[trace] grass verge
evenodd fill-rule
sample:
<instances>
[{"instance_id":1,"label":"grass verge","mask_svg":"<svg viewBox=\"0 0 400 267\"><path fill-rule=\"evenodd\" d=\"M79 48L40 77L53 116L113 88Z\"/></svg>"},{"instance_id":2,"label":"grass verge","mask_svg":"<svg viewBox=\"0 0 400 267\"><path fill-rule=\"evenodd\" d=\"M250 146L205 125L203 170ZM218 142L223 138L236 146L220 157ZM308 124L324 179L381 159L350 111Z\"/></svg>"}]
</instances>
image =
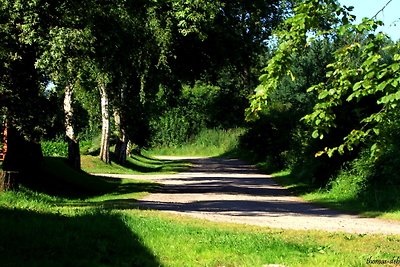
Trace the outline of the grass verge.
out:
<instances>
[{"instance_id":1,"label":"grass verge","mask_svg":"<svg viewBox=\"0 0 400 267\"><path fill-rule=\"evenodd\" d=\"M305 200L319 205L334 209L358 214L367 217L387 219L396 220L400 220L400 206L398 209L392 208L393 209L376 208L369 206L352 194L346 194L346 192L336 192L332 190L313 187L306 183L299 181L294 174L289 171L281 171L273 174L275 180L295 194L301 197Z\"/></svg>"}]
</instances>

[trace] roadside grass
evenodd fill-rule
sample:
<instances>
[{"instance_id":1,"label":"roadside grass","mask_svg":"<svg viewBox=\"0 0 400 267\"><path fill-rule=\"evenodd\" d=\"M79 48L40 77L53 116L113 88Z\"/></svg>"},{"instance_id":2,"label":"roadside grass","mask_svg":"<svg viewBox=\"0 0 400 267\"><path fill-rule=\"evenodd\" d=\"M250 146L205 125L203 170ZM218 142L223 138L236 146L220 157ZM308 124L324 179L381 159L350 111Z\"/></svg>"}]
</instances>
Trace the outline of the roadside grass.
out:
<instances>
[{"instance_id":1,"label":"roadside grass","mask_svg":"<svg viewBox=\"0 0 400 267\"><path fill-rule=\"evenodd\" d=\"M158 155L181 156L218 156L233 150L237 147L239 142L239 138L244 132L244 128L236 128L227 130L221 129L203 129L198 135L193 137L190 141L184 144L178 146L168 147L157 147L149 149L147 152L150 155Z\"/></svg>"},{"instance_id":2,"label":"roadside grass","mask_svg":"<svg viewBox=\"0 0 400 267\"><path fill-rule=\"evenodd\" d=\"M174 173L185 170L190 167L189 163L182 161L177 161L165 160L157 159L147 155L143 154L134 154L129 157L127 157L127 161L125 165L120 165L113 161L109 164L102 162L98 157L89 155L82 155L81 158L82 169L87 172L91 173L134 174L146 174L163 173L165 174L170 173Z\"/></svg>"},{"instance_id":3,"label":"roadside grass","mask_svg":"<svg viewBox=\"0 0 400 267\"><path fill-rule=\"evenodd\" d=\"M343 191L340 192L322 188L313 187L296 179L296 175L287 170L288 171L283 171L272 174L275 180L295 194L301 197L305 200L326 207L334 209L358 214L365 217L380 218L385 219L400 220L400 207L396 208L396 207L388 209L382 208L376 208L365 204L365 202L356 195Z\"/></svg>"},{"instance_id":4,"label":"roadside grass","mask_svg":"<svg viewBox=\"0 0 400 267\"><path fill-rule=\"evenodd\" d=\"M91 198L79 200L51 196L26 189L19 192L7 192L0 194L0 227L5 230L0 231L0 262L2 266L189 266L262 266L268 264L282 264L288 266L365 266L368 259L381 259L390 260L396 257L400 248L400 236L362 235L308 231L283 230L224 223L216 223L155 211L135 209L116 205L108 209L103 208ZM125 196L116 194L116 198Z\"/></svg>"},{"instance_id":5,"label":"roadside grass","mask_svg":"<svg viewBox=\"0 0 400 267\"><path fill-rule=\"evenodd\" d=\"M224 223L216 223L155 211L138 209L135 203L137 199L158 188L157 184L147 182L96 177L69 169L64 160L59 158L51 158L46 160L47 177L41 181L55 179L55 183L48 183L42 192L23 186L16 192L9 191L0 194L0 247L0 266L262 266L268 264L282 264L288 266L365 266L368 259L379 259L390 260L396 257L400 248L400 236L370 235L360 235L314 231L301 231L283 230ZM32 176L33 180L41 177ZM48 187L56 186L56 190Z\"/></svg>"}]
</instances>

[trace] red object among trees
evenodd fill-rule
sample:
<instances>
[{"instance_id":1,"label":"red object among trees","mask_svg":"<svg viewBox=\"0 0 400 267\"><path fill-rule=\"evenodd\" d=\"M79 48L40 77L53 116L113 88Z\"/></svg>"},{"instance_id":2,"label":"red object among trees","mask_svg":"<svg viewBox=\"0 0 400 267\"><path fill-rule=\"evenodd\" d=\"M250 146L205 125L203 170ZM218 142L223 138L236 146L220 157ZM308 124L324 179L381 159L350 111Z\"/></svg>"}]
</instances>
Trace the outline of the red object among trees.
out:
<instances>
[{"instance_id":1,"label":"red object among trees","mask_svg":"<svg viewBox=\"0 0 400 267\"><path fill-rule=\"evenodd\" d=\"M7 127L5 122L4 122L1 128L1 138L2 146L0 148L0 161L3 161L7 152Z\"/></svg>"}]
</instances>

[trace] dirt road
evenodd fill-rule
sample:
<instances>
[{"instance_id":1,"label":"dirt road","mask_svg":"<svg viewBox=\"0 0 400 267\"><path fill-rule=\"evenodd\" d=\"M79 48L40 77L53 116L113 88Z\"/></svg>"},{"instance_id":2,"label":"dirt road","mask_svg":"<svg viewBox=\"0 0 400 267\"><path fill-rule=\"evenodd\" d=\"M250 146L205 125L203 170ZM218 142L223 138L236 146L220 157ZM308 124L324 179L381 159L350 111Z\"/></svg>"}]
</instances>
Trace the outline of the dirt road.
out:
<instances>
[{"instance_id":1,"label":"dirt road","mask_svg":"<svg viewBox=\"0 0 400 267\"><path fill-rule=\"evenodd\" d=\"M392 234L400 234L400 223L371 218L365 218L327 209L310 204L297 197L291 195L289 191L278 185L270 176L259 173L255 167L235 159L205 158L185 158L194 165L189 171L173 175L139 176L125 176L125 178L137 178L155 181L164 185L159 191L140 200L138 204L142 207L187 215L208 220L239 223L285 229L320 230L365 234L369 233Z\"/></svg>"}]
</instances>

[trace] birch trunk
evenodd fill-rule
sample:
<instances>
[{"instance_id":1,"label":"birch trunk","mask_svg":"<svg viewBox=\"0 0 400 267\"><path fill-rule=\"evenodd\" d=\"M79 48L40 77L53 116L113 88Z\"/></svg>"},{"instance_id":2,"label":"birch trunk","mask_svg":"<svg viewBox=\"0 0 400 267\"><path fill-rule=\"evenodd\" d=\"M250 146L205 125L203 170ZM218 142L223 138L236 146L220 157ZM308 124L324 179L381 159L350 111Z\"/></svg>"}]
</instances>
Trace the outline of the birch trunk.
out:
<instances>
[{"instance_id":1,"label":"birch trunk","mask_svg":"<svg viewBox=\"0 0 400 267\"><path fill-rule=\"evenodd\" d=\"M125 124L124 125L124 120L119 110L115 110L114 113L115 126L117 131L117 142L116 144L114 154L115 152L116 161L120 164L125 164L126 162L127 155L128 141L129 139L126 133Z\"/></svg>"},{"instance_id":2,"label":"birch trunk","mask_svg":"<svg viewBox=\"0 0 400 267\"><path fill-rule=\"evenodd\" d=\"M110 155L109 151L110 143L109 141L110 137L110 126L109 105L109 101L107 91L105 84L100 84L99 88L100 92L101 102L102 124L102 132L100 148L100 154L99 156L102 161L106 163L110 163Z\"/></svg>"},{"instance_id":3,"label":"birch trunk","mask_svg":"<svg viewBox=\"0 0 400 267\"><path fill-rule=\"evenodd\" d=\"M74 130L73 121L74 112L72 102L73 104L73 90L72 86L68 85L65 89L64 104L65 126L66 134L68 145L68 162L73 168L77 169L81 169L80 153L79 146L79 141L76 137Z\"/></svg>"}]
</instances>

